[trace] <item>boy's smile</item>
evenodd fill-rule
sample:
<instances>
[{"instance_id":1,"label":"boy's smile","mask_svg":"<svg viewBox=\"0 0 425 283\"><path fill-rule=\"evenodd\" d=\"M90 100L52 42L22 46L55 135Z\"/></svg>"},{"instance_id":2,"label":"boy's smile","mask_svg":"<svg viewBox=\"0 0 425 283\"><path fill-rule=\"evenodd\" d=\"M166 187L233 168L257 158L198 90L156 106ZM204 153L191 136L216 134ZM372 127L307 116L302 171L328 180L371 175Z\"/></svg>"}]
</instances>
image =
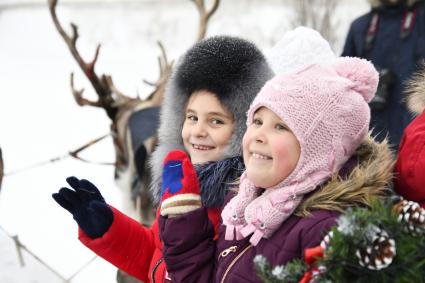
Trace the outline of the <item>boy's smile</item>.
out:
<instances>
[{"instance_id":1,"label":"boy's smile","mask_svg":"<svg viewBox=\"0 0 425 283\"><path fill-rule=\"evenodd\" d=\"M200 151L210 150L214 149L214 146L203 145L197 144L192 144L192 148L195 150L202 150Z\"/></svg>"},{"instance_id":2,"label":"boy's smile","mask_svg":"<svg viewBox=\"0 0 425 283\"><path fill-rule=\"evenodd\" d=\"M183 143L191 158L192 163L196 164L219 160L223 158L226 149L228 145L233 132L234 123L232 114L226 109L222 105L213 93L206 91L197 91L192 94L188 102L185 115L186 117L183 125L182 134Z\"/></svg>"}]
</instances>

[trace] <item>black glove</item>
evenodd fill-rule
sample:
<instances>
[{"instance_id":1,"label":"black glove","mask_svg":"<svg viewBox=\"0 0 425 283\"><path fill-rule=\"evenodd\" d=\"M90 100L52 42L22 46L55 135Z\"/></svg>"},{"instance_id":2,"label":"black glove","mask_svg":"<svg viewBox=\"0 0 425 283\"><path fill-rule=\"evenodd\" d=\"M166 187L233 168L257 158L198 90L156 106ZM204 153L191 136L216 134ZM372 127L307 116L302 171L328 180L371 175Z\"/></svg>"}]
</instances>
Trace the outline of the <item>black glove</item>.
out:
<instances>
[{"instance_id":1,"label":"black glove","mask_svg":"<svg viewBox=\"0 0 425 283\"><path fill-rule=\"evenodd\" d=\"M64 187L60 189L58 193L52 194L53 199L61 206L71 213L81 229L90 237L94 239L102 236L109 228L112 224L113 220L113 211L106 203L100 192L96 187L96 186L87 180L83 179L80 180L73 176L66 179L67 182L74 190Z\"/></svg>"}]
</instances>

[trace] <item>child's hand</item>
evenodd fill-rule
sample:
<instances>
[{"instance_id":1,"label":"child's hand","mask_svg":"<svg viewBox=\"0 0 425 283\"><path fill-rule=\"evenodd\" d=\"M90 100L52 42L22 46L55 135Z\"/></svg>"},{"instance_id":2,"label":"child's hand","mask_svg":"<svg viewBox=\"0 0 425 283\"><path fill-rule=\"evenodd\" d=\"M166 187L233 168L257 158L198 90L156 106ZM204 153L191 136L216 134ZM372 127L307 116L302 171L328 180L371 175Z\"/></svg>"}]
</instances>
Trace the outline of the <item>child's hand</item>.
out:
<instances>
[{"instance_id":1,"label":"child's hand","mask_svg":"<svg viewBox=\"0 0 425 283\"><path fill-rule=\"evenodd\" d=\"M102 236L110 227L113 221L113 213L111 208L106 203L100 192L94 184L84 179L80 180L73 176L66 179L67 182L74 190L64 187L60 189L58 193L52 194L53 199L61 206L72 214L81 229L91 238L97 238Z\"/></svg>"},{"instance_id":2,"label":"child's hand","mask_svg":"<svg viewBox=\"0 0 425 283\"><path fill-rule=\"evenodd\" d=\"M166 157L163 163L164 165L162 177L161 198L161 206L160 213L164 216L173 216L186 213L201 207L201 203L200 190L197 175L188 155L184 151L178 150L172 150Z\"/></svg>"}]
</instances>

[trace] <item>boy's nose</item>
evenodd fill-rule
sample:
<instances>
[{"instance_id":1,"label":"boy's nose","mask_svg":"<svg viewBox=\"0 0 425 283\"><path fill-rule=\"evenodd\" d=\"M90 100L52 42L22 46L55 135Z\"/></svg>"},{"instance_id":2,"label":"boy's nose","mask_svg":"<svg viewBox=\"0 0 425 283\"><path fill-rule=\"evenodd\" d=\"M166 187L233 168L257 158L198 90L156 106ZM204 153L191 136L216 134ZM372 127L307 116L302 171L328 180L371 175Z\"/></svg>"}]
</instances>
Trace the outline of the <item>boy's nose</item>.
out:
<instances>
[{"instance_id":1,"label":"boy's nose","mask_svg":"<svg viewBox=\"0 0 425 283\"><path fill-rule=\"evenodd\" d=\"M207 132L205 126L204 127L203 123L197 123L194 127L192 133L195 136L199 137L203 137L207 136Z\"/></svg>"}]
</instances>

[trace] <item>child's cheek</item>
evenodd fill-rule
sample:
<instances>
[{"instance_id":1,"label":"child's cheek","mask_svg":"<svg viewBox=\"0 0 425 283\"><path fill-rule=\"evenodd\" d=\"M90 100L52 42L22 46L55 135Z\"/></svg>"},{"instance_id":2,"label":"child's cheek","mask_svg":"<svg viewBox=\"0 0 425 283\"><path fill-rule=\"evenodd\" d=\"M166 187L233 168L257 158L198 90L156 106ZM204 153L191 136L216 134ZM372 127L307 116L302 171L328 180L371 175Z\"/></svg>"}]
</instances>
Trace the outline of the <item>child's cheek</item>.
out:
<instances>
[{"instance_id":1,"label":"child's cheek","mask_svg":"<svg viewBox=\"0 0 425 283\"><path fill-rule=\"evenodd\" d=\"M292 167L294 162L292 149L285 143L281 140L279 141L275 141L272 145L274 149L273 152L274 152L273 160L274 158L275 163L278 168L278 170L287 171L288 167Z\"/></svg>"}]
</instances>

